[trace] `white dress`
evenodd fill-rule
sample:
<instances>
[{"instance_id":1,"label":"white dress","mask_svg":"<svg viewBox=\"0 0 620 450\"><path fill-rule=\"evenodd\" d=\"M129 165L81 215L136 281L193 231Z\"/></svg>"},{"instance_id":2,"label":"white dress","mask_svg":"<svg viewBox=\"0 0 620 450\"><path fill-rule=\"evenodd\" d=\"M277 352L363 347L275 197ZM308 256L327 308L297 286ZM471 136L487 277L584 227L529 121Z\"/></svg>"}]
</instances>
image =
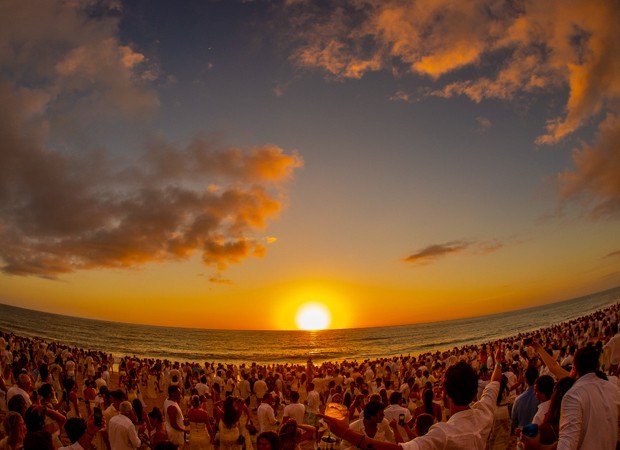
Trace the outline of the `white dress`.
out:
<instances>
[{"instance_id":1,"label":"white dress","mask_svg":"<svg viewBox=\"0 0 620 450\"><path fill-rule=\"evenodd\" d=\"M189 424L190 431L189 440L189 450L207 450L211 449L211 440L207 430L205 424L201 422L194 422L190 421Z\"/></svg>"}]
</instances>

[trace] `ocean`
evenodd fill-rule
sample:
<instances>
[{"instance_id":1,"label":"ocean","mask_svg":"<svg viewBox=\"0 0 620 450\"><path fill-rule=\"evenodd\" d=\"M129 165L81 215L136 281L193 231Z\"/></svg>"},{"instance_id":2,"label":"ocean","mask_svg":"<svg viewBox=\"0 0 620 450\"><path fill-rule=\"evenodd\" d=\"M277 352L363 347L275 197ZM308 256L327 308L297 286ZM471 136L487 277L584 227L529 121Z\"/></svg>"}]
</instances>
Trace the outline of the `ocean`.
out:
<instances>
[{"instance_id":1,"label":"ocean","mask_svg":"<svg viewBox=\"0 0 620 450\"><path fill-rule=\"evenodd\" d=\"M620 301L620 287L569 300L531 308L478 317L438 322L397 326L335 330L307 331L256 331L193 329L130 324L79 318L41 312L0 304L0 330L28 337L39 337L47 341L57 341L68 345L111 353L117 356L125 355L193 362L217 362L238 364L255 362L264 364L281 363L303 364L310 356L315 363L339 360L361 360L447 349L472 344L478 344L538 329L582 316Z\"/></svg>"}]
</instances>

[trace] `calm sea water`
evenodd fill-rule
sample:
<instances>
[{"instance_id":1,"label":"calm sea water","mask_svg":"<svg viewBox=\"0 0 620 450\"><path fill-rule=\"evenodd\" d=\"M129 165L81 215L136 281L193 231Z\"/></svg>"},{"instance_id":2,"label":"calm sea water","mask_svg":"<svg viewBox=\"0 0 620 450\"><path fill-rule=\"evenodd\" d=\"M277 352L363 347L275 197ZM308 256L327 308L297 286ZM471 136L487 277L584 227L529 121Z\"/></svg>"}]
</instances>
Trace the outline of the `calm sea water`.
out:
<instances>
[{"instance_id":1,"label":"calm sea water","mask_svg":"<svg viewBox=\"0 0 620 450\"><path fill-rule=\"evenodd\" d=\"M210 361L232 363L304 363L310 355L315 362L333 360L374 358L445 349L470 344L476 344L533 330L579 317L620 301L620 286L613 289L570 300L532 308L479 317L431 323L387 327L314 331L247 331L192 329L129 324L78 318L35 311L0 304L0 330L28 337L38 337L88 349L99 350L119 355L130 355L182 361Z\"/></svg>"}]
</instances>

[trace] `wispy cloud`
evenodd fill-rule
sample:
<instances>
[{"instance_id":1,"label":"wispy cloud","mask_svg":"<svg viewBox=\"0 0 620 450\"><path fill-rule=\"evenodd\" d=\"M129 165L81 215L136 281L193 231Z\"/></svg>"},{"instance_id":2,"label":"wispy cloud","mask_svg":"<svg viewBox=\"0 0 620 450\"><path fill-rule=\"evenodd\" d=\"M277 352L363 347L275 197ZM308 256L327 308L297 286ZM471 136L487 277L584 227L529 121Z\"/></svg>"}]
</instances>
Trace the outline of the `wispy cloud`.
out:
<instances>
[{"instance_id":1,"label":"wispy cloud","mask_svg":"<svg viewBox=\"0 0 620 450\"><path fill-rule=\"evenodd\" d=\"M269 220L275 218L286 204L286 183L303 163L300 156L271 144L244 149L223 146L198 138L183 147L168 143L164 138L153 138L135 160L128 159L135 149L115 148L113 157L103 146L84 145L84 130L93 130L117 123L127 128L157 110L160 100L150 84L159 71L140 53L118 39L118 14L82 9L91 7L88 2L15 1L3 4L0 18L0 158L0 266L3 273L54 278L61 274L85 269L136 267L146 263L185 259L200 253L205 264L218 271L251 256L263 256L266 248L255 234L266 227ZM225 280L216 273L212 280Z\"/></svg>"},{"instance_id":2,"label":"wispy cloud","mask_svg":"<svg viewBox=\"0 0 620 450\"><path fill-rule=\"evenodd\" d=\"M433 263L442 258L452 255L465 253L473 255L486 254L494 252L502 248L505 245L499 240L480 241L468 240L456 240L441 244L433 244L419 250L404 258L403 262L420 265L428 265Z\"/></svg>"},{"instance_id":3,"label":"wispy cloud","mask_svg":"<svg viewBox=\"0 0 620 450\"><path fill-rule=\"evenodd\" d=\"M619 257L620 255L620 250L618 250L613 252L612 252L606 255L605 254L605 258L614 257Z\"/></svg>"}]
</instances>

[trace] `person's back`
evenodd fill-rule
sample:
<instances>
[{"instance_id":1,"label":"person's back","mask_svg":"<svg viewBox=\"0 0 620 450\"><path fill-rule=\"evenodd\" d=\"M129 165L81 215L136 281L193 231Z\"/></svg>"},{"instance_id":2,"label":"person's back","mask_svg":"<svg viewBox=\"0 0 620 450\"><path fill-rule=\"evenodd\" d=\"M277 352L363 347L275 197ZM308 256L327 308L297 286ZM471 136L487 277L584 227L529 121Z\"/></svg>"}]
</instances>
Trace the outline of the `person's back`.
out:
<instances>
[{"instance_id":1,"label":"person's back","mask_svg":"<svg viewBox=\"0 0 620 450\"><path fill-rule=\"evenodd\" d=\"M620 417L620 389L614 384L597 376L595 372L598 367L598 351L593 347L586 347L576 351L574 363L579 377L571 389L567 392L562 401L559 433L558 450L576 449L585 450L615 450L618 440L618 421Z\"/></svg>"}]
</instances>

